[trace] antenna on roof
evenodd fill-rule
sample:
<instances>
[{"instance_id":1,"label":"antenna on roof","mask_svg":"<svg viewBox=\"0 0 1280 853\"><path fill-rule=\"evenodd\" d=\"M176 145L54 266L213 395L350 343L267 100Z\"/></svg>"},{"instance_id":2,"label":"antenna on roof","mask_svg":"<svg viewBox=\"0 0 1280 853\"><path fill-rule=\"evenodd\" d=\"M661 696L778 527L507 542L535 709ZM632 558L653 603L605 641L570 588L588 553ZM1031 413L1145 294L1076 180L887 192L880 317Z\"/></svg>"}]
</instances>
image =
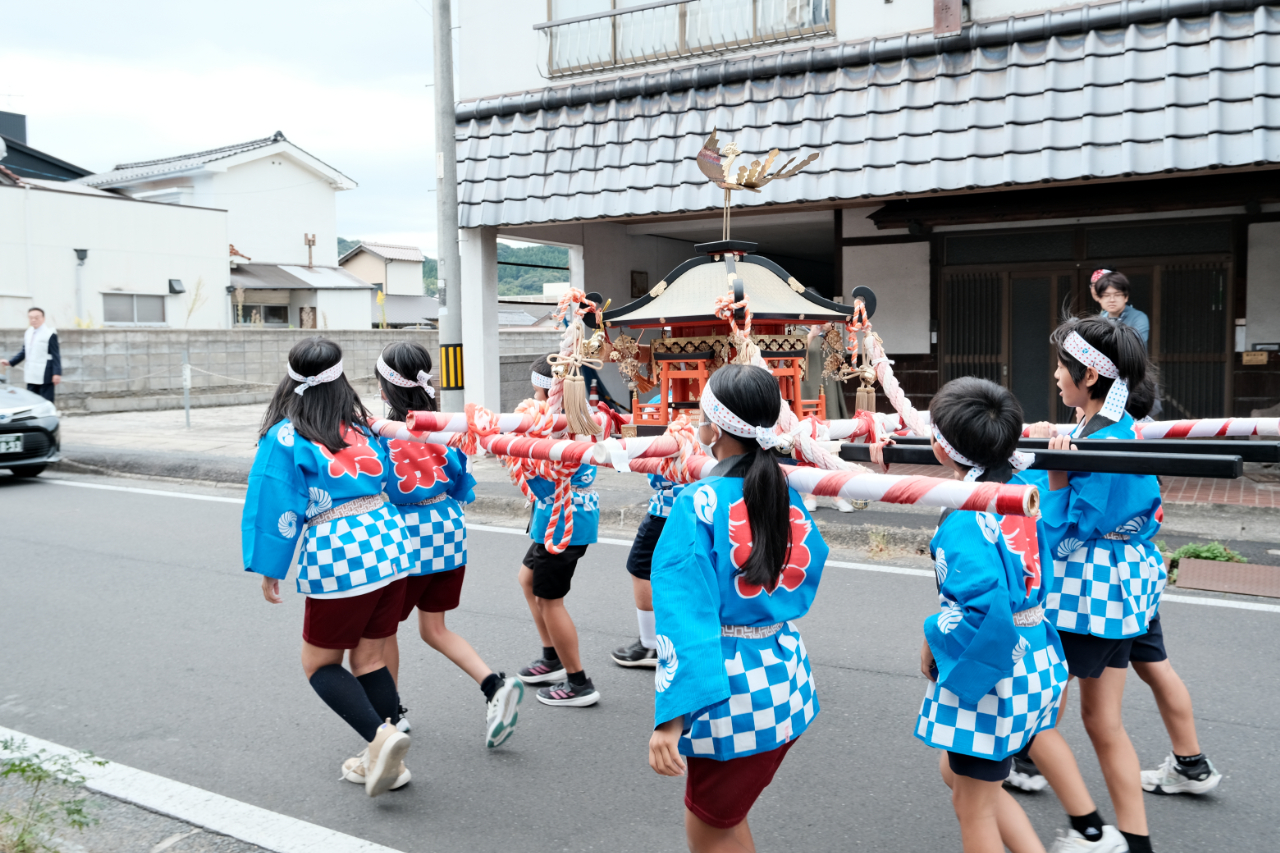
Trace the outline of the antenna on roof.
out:
<instances>
[{"instance_id":1,"label":"antenna on roof","mask_svg":"<svg viewBox=\"0 0 1280 853\"><path fill-rule=\"evenodd\" d=\"M308 268L313 267L313 248L316 244L316 238L315 234L308 234L304 233L304 242L308 249Z\"/></svg>"}]
</instances>

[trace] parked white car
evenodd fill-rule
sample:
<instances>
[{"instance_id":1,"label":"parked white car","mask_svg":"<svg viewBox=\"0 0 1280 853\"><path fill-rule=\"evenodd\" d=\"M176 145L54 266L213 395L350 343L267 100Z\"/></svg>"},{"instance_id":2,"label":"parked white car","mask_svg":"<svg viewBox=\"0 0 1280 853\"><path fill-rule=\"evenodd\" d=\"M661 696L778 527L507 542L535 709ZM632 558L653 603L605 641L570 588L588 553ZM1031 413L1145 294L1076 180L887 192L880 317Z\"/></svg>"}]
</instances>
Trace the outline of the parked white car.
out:
<instances>
[{"instance_id":1,"label":"parked white car","mask_svg":"<svg viewBox=\"0 0 1280 853\"><path fill-rule=\"evenodd\" d=\"M12 385L0 384L0 469L6 468L16 477L33 477L39 475L48 464L58 461L60 457L59 414L55 405L34 393Z\"/></svg>"}]
</instances>

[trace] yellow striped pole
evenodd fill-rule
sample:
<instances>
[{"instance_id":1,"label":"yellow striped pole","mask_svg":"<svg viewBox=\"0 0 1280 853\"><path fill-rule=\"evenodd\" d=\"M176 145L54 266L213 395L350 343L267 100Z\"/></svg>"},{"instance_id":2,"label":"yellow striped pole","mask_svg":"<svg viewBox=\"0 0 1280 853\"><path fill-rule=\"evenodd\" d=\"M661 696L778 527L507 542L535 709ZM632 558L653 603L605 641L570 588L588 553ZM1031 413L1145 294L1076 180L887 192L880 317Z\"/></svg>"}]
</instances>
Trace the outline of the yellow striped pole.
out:
<instances>
[{"instance_id":1,"label":"yellow striped pole","mask_svg":"<svg viewBox=\"0 0 1280 853\"><path fill-rule=\"evenodd\" d=\"M464 390L463 352L463 346L459 344L443 344L441 348L441 375L440 386L441 390Z\"/></svg>"}]
</instances>

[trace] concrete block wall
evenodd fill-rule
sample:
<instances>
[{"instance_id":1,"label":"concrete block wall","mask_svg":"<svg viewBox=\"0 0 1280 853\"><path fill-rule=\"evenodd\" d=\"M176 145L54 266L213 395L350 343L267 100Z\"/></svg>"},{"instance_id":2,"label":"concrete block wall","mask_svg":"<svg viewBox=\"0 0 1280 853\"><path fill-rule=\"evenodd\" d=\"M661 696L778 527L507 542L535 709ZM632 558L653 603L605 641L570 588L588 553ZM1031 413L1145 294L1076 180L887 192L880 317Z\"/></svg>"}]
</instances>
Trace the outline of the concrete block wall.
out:
<instances>
[{"instance_id":1,"label":"concrete block wall","mask_svg":"<svg viewBox=\"0 0 1280 853\"><path fill-rule=\"evenodd\" d=\"M272 330L59 329L64 379L58 390L58 407L68 412L120 411L180 407L182 403L182 363L188 355L192 369L192 405L205 406L266 401L284 374L288 350L299 340L316 333L308 330ZM398 330L328 330L323 334L342 346L347 376L360 393L376 395L374 372L377 356L389 342L408 339L424 343L438 362L439 334L435 331ZM558 349L559 334L552 330L504 330L496 334L502 368L504 407L509 399L505 389L521 380L528 389L528 366L537 356ZM0 351L6 359L22 348L22 329L0 329ZM8 380L14 384L26 381L20 366L8 368ZM515 402L529 395L524 391Z\"/></svg>"}]
</instances>

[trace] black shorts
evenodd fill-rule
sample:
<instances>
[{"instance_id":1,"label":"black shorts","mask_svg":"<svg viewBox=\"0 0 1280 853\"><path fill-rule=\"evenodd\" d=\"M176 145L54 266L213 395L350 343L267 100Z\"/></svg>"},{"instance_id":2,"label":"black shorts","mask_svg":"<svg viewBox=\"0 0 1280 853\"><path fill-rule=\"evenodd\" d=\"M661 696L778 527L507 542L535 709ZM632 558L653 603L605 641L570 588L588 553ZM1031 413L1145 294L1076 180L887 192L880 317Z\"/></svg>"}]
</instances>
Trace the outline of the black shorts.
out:
<instances>
[{"instance_id":1,"label":"black shorts","mask_svg":"<svg viewBox=\"0 0 1280 853\"><path fill-rule=\"evenodd\" d=\"M1129 658L1132 661L1146 663L1154 663L1166 660L1168 656L1165 648L1161 624L1158 616L1149 622L1147 633L1134 638Z\"/></svg>"},{"instance_id":2,"label":"black shorts","mask_svg":"<svg viewBox=\"0 0 1280 853\"><path fill-rule=\"evenodd\" d=\"M1135 638L1116 639L1099 637L1094 635L1069 632L1064 630L1059 632L1070 675L1080 678L1099 678L1107 667L1123 669L1127 668Z\"/></svg>"},{"instance_id":3,"label":"black shorts","mask_svg":"<svg viewBox=\"0 0 1280 853\"><path fill-rule=\"evenodd\" d=\"M551 600L564 598L570 590L572 578L578 561L586 553L587 545L570 545L561 554L551 554L542 543L535 542L529 547L522 564L533 572L532 592L536 597Z\"/></svg>"},{"instance_id":4,"label":"black shorts","mask_svg":"<svg viewBox=\"0 0 1280 853\"><path fill-rule=\"evenodd\" d=\"M1014 758L1012 754L1000 760L989 759L947 751L949 767L954 774L987 782L1004 782L1011 772ZM1035 740L1034 735L1023 749L1029 749Z\"/></svg>"},{"instance_id":5,"label":"black shorts","mask_svg":"<svg viewBox=\"0 0 1280 853\"><path fill-rule=\"evenodd\" d=\"M648 514L637 529L637 534L628 556L626 564L627 571L635 577L644 580L650 580L653 553L666 522L667 518Z\"/></svg>"}]
</instances>

